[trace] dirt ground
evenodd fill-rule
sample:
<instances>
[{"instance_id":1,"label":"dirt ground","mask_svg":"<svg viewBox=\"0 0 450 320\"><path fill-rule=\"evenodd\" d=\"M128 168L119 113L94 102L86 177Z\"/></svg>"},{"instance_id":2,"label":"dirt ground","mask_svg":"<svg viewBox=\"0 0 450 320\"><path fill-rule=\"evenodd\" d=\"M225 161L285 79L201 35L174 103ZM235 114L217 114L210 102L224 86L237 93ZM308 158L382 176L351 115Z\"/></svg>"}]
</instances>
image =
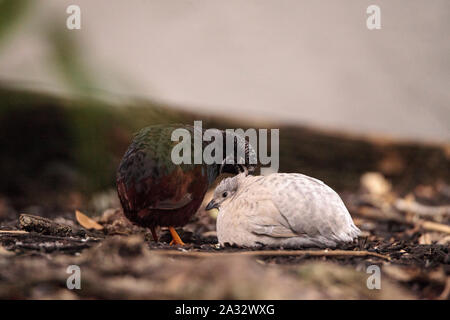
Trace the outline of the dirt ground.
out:
<instances>
[{"instance_id":1,"label":"dirt ground","mask_svg":"<svg viewBox=\"0 0 450 320\"><path fill-rule=\"evenodd\" d=\"M217 246L214 215L201 210L188 225L177 230L187 245L183 247L169 245L170 236L167 230L160 229L160 243L154 243L148 230L130 224L124 217L120 209L109 209L93 219L99 223L101 230L87 229L90 225L76 218L73 212L32 215L20 215L9 207L4 199L0 207L0 299L282 299L450 299L450 257L449 253L450 233L450 187L443 183L431 186L419 186L405 198L398 197L381 175L372 173L361 178L361 188L358 192L341 194L357 225L364 232L356 242L334 249L268 250ZM81 289L69 290L66 286L69 265L78 265L81 271ZM371 264L381 268L381 289L368 289L372 273Z\"/></svg>"}]
</instances>

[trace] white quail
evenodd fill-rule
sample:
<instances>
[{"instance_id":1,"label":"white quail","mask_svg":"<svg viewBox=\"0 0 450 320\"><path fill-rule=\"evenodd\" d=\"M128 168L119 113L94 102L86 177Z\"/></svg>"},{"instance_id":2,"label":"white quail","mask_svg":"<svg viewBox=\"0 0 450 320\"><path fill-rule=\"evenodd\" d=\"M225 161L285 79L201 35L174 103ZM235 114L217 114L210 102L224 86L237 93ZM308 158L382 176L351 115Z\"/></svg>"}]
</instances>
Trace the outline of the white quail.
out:
<instances>
[{"instance_id":1,"label":"white quail","mask_svg":"<svg viewBox=\"0 0 450 320\"><path fill-rule=\"evenodd\" d=\"M245 247L266 246L272 246L288 248L309 247L336 247L339 243L350 242L360 234L360 230L355 226L349 213L343 202L337 193L321 181L305 175L294 173L276 173L265 176L253 176L242 173L234 177L223 180L215 190L213 198L206 209L218 208L217 227L218 240L220 245L227 243Z\"/></svg>"}]
</instances>

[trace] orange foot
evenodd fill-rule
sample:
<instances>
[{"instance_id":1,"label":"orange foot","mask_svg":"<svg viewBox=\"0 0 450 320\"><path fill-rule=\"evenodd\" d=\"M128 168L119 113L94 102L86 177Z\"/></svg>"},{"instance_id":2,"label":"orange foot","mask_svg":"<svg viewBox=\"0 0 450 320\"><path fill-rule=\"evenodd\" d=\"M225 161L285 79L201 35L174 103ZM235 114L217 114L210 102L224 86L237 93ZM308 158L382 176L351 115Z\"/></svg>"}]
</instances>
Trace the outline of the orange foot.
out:
<instances>
[{"instance_id":1,"label":"orange foot","mask_svg":"<svg viewBox=\"0 0 450 320\"><path fill-rule=\"evenodd\" d=\"M170 243L170 245L185 245L185 244L181 239L175 229L176 228L170 227L169 226L169 230L171 234L173 239Z\"/></svg>"}]
</instances>

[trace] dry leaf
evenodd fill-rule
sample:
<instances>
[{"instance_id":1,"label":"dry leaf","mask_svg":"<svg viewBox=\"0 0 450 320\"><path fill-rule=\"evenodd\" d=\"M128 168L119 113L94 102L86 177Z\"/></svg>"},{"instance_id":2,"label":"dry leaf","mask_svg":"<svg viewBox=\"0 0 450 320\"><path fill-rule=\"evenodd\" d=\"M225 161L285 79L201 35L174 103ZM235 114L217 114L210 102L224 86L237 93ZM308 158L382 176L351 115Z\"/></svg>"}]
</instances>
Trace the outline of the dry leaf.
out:
<instances>
[{"instance_id":1,"label":"dry leaf","mask_svg":"<svg viewBox=\"0 0 450 320\"><path fill-rule=\"evenodd\" d=\"M14 255L14 252L9 251L7 250L2 246L0 246L0 256L9 256Z\"/></svg>"},{"instance_id":2,"label":"dry leaf","mask_svg":"<svg viewBox=\"0 0 450 320\"><path fill-rule=\"evenodd\" d=\"M90 218L81 212L77 210L76 211L76 218L79 224L85 228L88 229L102 230L103 228L103 226L99 224L95 221Z\"/></svg>"},{"instance_id":3,"label":"dry leaf","mask_svg":"<svg viewBox=\"0 0 450 320\"><path fill-rule=\"evenodd\" d=\"M424 245L428 245L432 244L432 238L430 233L423 233L425 234L421 235L419 239L418 238L419 244Z\"/></svg>"},{"instance_id":4,"label":"dry leaf","mask_svg":"<svg viewBox=\"0 0 450 320\"><path fill-rule=\"evenodd\" d=\"M417 187L416 185L415 191L414 189L416 195L423 198L427 198L431 199L435 196L435 192L433 186L425 185L418 185Z\"/></svg>"},{"instance_id":5,"label":"dry leaf","mask_svg":"<svg viewBox=\"0 0 450 320\"><path fill-rule=\"evenodd\" d=\"M445 244L450 244L450 236L447 236L443 238L438 241L438 244L447 245Z\"/></svg>"},{"instance_id":6,"label":"dry leaf","mask_svg":"<svg viewBox=\"0 0 450 320\"><path fill-rule=\"evenodd\" d=\"M361 186L363 190L371 194L378 196L386 195L391 191L392 187L391 183L381 174L377 172L367 172L361 176L360 181Z\"/></svg>"}]
</instances>

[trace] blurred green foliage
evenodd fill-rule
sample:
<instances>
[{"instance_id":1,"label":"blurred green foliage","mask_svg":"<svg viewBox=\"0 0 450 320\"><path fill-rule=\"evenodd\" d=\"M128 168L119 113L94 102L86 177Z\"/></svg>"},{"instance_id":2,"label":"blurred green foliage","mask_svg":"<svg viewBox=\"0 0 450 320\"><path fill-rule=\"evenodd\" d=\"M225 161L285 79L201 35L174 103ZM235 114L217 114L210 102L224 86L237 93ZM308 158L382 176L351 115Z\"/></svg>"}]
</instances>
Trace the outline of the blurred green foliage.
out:
<instances>
[{"instance_id":1,"label":"blurred green foliage","mask_svg":"<svg viewBox=\"0 0 450 320\"><path fill-rule=\"evenodd\" d=\"M62 82L70 92L79 95L88 96L92 96L95 90L102 86L96 86L93 74L88 65L80 45L79 33L68 30L65 26L64 15L53 17L46 22L44 27L32 31L35 37L40 37L42 42L47 45L48 58L48 62L45 66L51 74L53 71L59 72ZM27 22L27 13L32 4L32 0L0 0L0 47L8 41L14 34L15 27L19 26L21 22Z\"/></svg>"},{"instance_id":2,"label":"blurred green foliage","mask_svg":"<svg viewBox=\"0 0 450 320\"><path fill-rule=\"evenodd\" d=\"M85 64L83 58L83 53L78 44L77 33L60 27L64 23L58 22L49 25L47 36L51 54L51 62L65 81L69 88L76 93L87 96L91 96L96 87L91 73Z\"/></svg>"},{"instance_id":3,"label":"blurred green foliage","mask_svg":"<svg viewBox=\"0 0 450 320\"><path fill-rule=\"evenodd\" d=\"M21 19L25 16L25 13L30 4L30 0L0 0L0 47L5 41L19 23Z\"/></svg>"},{"instance_id":4,"label":"blurred green foliage","mask_svg":"<svg viewBox=\"0 0 450 320\"><path fill-rule=\"evenodd\" d=\"M115 183L115 171L120 160L131 140L134 132L146 125L161 123L192 122L190 118L182 112L163 108L150 102L133 107L115 107L95 99L67 99L24 91L4 89L0 88L0 174L2 178L0 184L0 193L12 198L25 196L29 197L28 201L39 199L43 193L50 195L60 192L67 192L75 189L86 195L113 187Z\"/></svg>"}]
</instances>

